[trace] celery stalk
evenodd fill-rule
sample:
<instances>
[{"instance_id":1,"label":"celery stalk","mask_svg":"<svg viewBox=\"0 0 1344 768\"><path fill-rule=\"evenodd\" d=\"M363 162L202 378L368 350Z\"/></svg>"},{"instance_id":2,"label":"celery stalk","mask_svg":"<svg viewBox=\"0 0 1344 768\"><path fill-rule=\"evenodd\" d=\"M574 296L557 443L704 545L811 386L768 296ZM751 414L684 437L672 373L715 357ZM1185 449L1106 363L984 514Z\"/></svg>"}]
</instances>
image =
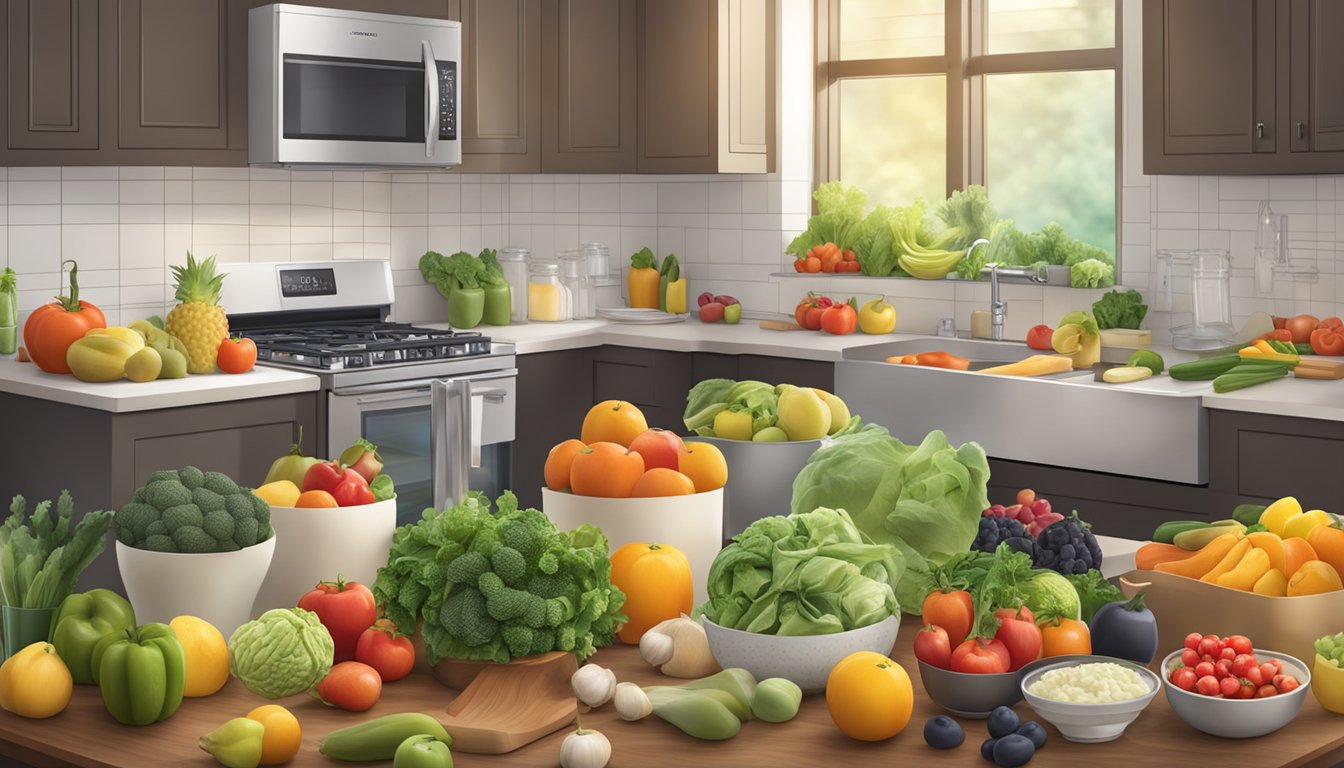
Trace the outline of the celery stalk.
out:
<instances>
[{"instance_id":1,"label":"celery stalk","mask_svg":"<svg viewBox=\"0 0 1344 768\"><path fill-rule=\"evenodd\" d=\"M17 348L17 297L16 274L13 269L7 267L0 275L0 354L14 354Z\"/></svg>"}]
</instances>

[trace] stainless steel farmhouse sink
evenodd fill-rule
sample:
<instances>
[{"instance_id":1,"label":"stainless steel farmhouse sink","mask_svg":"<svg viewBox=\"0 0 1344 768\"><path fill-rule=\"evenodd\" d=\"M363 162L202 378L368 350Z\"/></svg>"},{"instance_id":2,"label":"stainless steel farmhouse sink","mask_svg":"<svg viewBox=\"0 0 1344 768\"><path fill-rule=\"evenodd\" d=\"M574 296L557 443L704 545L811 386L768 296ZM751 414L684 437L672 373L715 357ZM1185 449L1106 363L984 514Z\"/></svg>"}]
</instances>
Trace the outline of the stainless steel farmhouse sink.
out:
<instances>
[{"instance_id":1,"label":"stainless steel farmhouse sink","mask_svg":"<svg viewBox=\"0 0 1344 768\"><path fill-rule=\"evenodd\" d=\"M882 424L902 441L918 443L930 430L941 429L954 442L976 441L990 457L1193 484L1207 482L1207 429L1201 401L1196 391L1167 392L1095 383L1090 369L1030 378L984 375L974 371L1040 354L1021 343L928 337L848 349L835 369L836 393L866 421ZM972 360L969 372L884 363L886 357L942 350Z\"/></svg>"}]
</instances>

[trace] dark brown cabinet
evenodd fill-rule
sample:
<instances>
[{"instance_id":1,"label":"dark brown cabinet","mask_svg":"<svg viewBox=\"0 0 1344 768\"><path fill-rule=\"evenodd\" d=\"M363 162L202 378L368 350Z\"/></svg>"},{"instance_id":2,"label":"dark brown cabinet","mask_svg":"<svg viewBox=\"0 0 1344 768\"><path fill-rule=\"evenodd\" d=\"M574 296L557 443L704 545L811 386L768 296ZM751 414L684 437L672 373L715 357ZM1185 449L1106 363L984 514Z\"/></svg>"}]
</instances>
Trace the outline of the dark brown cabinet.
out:
<instances>
[{"instance_id":1,"label":"dark brown cabinet","mask_svg":"<svg viewBox=\"0 0 1344 768\"><path fill-rule=\"evenodd\" d=\"M97 0L10 0L5 9L5 58L0 64L4 72L7 117L0 129L7 131L0 150L98 149L98 38L99 6Z\"/></svg>"},{"instance_id":2,"label":"dark brown cabinet","mask_svg":"<svg viewBox=\"0 0 1344 768\"><path fill-rule=\"evenodd\" d=\"M1145 0L1143 7L1144 130L1144 171L1148 174L1328 173L1344 171L1344 58L1333 33L1344 27L1344 5L1324 0Z\"/></svg>"},{"instance_id":3,"label":"dark brown cabinet","mask_svg":"<svg viewBox=\"0 0 1344 768\"><path fill-rule=\"evenodd\" d=\"M596 172L609 173L634 172L636 154L636 52L634 0L555 0L544 5L543 60L547 63L542 94L543 136L542 171L564 173Z\"/></svg>"},{"instance_id":4,"label":"dark brown cabinet","mask_svg":"<svg viewBox=\"0 0 1344 768\"><path fill-rule=\"evenodd\" d=\"M453 0L450 15L462 23L462 171L470 173L535 173L540 171L541 126L542 28L541 0Z\"/></svg>"}]
</instances>

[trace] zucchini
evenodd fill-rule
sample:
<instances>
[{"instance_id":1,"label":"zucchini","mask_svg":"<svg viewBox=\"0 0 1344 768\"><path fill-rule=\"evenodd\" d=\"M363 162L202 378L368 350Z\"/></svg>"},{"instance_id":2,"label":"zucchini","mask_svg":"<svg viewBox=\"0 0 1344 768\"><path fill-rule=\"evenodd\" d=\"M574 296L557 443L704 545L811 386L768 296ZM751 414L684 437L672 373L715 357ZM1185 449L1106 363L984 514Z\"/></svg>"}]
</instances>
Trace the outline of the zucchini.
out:
<instances>
[{"instance_id":1,"label":"zucchini","mask_svg":"<svg viewBox=\"0 0 1344 768\"><path fill-rule=\"evenodd\" d=\"M319 753L338 760L359 761L392 760L400 744L408 738L422 735L431 736L449 745L453 741L440 722L428 715L416 712L408 712L388 715L363 722L330 733L319 743Z\"/></svg>"},{"instance_id":2,"label":"zucchini","mask_svg":"<svg viewBox=\"0 0 1344 768\"><path fill-rule=\"evenodd\" d=\"M1283 364L1270 365L1264 361L1259 364L1253 365L1239 365L1214 379L1213 384L1214 392L1219 394L1237 390L1284 378L1291 367Z\"/></svg>"},{"instance_id":3,"label":"zucchini","mask_svg":"<svg viewBox=\"0 0 1344 768\"><path fill-rule=\"evenodd\" d=\"M1251 504L1240 504L1232 511L1232 518L1237 521L1247 526L1258 524L1262 513L1266 509L1265 505Z\"/></svg>"},{"instance_id":4,"label":"zucchini","mask_svg":"<svg viewBox=\"0 0 1344 768\"><path fill-rule=\"evenodd\" d=\"M1179 380L1212 380L1242 363L1243 359L1239 354L1225 354L1173 365L1168 368L1168 374L1173 378Z\"/></svg>"}]
</instances>

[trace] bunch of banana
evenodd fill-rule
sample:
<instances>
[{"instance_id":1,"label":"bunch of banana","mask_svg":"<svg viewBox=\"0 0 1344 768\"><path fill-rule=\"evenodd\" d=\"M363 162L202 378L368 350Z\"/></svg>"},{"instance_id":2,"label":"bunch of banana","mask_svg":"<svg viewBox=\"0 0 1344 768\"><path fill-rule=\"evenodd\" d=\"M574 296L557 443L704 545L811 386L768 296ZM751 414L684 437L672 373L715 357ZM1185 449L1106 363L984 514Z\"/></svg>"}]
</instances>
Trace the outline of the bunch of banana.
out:
<instances>
[{"instance_id":1,"label":"bunch of banana","mask_svg":"<svg viewBox=\"0 0 1344 768\"><path fill-rule=\"evenodd\" d=\"M922 279L943 279L961 259L963 255L961 251L953 251L932 249L922 246L905 236L897 236L896 245L899 252L898 264L905 272L914 277Z\"/></svg>"}]
</instances>

